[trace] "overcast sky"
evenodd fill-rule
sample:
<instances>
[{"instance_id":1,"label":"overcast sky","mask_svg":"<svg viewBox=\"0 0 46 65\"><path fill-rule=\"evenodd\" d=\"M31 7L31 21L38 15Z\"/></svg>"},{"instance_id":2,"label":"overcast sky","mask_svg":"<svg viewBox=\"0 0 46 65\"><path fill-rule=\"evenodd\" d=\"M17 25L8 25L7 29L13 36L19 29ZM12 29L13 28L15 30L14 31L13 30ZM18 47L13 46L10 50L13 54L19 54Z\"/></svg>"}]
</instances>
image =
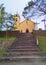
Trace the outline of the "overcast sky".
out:
<instances>
[{"instance_id":1,"label":"overcast sky","mask_svg":"<svg viewBox=\"0 0 46 65\"><path fill-rule=\"evenodd\" d=\"M22 13L24 9L24 8L28 3L28 2L32 0L0 0L0 4L3 3L4 3L5 9L5 11L9 13L16 14L16 13L20 14L21 18L21 22L23 20Z\"/></svg>"}]
</instances>

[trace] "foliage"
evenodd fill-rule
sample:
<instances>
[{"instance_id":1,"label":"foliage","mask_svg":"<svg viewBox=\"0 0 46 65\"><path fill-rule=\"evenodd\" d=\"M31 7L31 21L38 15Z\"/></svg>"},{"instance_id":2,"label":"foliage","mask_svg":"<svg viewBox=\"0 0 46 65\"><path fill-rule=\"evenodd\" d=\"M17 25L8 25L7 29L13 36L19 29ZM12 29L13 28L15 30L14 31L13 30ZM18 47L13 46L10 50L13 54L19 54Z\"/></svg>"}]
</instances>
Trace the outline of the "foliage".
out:
<instances>
[{"instance_id":1,"label":"foliage","mask_svg":"<svg viewBox=\"0 0 46 65\"><path fill-rule=\"evenodd\" d=\"M32 1L28 2L28 6L25 7L23 13L21 14L25 17L23 18L28 18L30 21L33 17L33 20L37 20L38 19L42 16L44 16L43 20L44 19L46 19L46 0L30 0Z\"/></svg>"},{"instance_id":2,"label":"foliage","mask_svg":"<svg viewBox=\"0 0 46 65\"><path fill-rule=\"evenodd\" d=\"M36 4L32 1L28 3L29 7L34 5Z\"/></svg>"},{"instance_id":3,"label":"foliage","mask_svg":"<svg viewBox=\"0 0 46 65\"><path fill-rule=\"evenodd\" d=\"M34 5L36 4L32 1L27 4L29 5L25 7L24 10L25 10Z\"/></svg>"},{"instance_id":4,"label":"foliage","mask_svg":"<svg viewBox=\"0 0 46 65\"><path fill-rule=\"evenodd\" d=\"M3 5L5 4L1 4L0 7L0 30L1 30L3 22L4 22L3 17L4 19L5 11L5 7Z\"/></svg>"},{"instance_id":5,"label":"foliage","mask_svg":"<svg viewBox=\"0 0 46 65\"><path fill-rule=\"evenodd\" d=\"M7 37L0 37L0 41L5 40L15 40L17 38L15 37L9 37L5 36Z\"/></svg>"},{"instance_id":6,"label":"foliage","mask_svg":"<svg viewBox=\"0 0 46 65\"><path fill-rule=\"evenodd\" d=\"M7 15L6 15L7 17L6 17L6 21L4 26L6 27L6 30L14 30L14 24L13 21L14 21L14 15L10 14L7 13ZM7 15L8 15L8 16Z\"/></svg>"},{"instance_id":7,"label":"foliage","mask_svg":"<svg viewBox=\"0 0 46 65\"><path fill-rule=\"evenodd\" d=\"M4 22L3 21L3 19L5 12L5 8L2 3L0 6L0 23Z\"/></svg>"},{"instance_id":8,"label":"foliage","mask_svg":"<svg viewBox=\"0 0 46 65\"><path fill-rule=\"evenodd\" d=\"M25 10L29 7L28 6L23 9Z\"/></svg>"},{"instance_id":9,"label":"foliage","mask_svg":"<svg viewBox=\"0 0 46 65\"><path fill-rule=\"evenodd\" d=\"M14 19L14 15L6 13L5 11L5 7L3 5L5 4L1 4L0 7L0 30L4 29L5 28L7 30L14 30L14 24L13 23Z\"/></svg>"},{"instance_id":10,"label":"foliage","mask_svg":"<svg viewBox=\"0 0 46 65\"><path fill-rule=\"evenodd\" d=\"M1 58L6 50L6 48L2 48L4 49L0 50L0 58Z\"/></svg>"},{"instance_id":11,"label":"foliage","mask_svg":"<svg viewBox=\"0 0 46 65\"><path fill-rule=\"evenodd\" d=\"M2 44L3 40L16 40L16 37L0 37L0 41L1 43L0 44ZM0 58L3 57L4 52L8 49L7 48L3 48L1 49L0 50Z\"/></svg>"}]
</instances>

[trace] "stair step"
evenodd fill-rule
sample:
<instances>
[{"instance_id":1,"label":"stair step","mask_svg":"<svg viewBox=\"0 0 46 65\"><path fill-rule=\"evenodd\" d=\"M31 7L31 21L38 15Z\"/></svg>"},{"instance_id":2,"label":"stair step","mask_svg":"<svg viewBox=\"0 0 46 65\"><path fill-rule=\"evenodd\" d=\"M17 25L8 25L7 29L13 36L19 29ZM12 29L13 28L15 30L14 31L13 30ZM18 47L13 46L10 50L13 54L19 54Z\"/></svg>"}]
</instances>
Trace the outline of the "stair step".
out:
<instances>
[{"instance_id":1,"label":"stair step","mask_svg":"<svg viewBox=\"0 0 46 65\"><path fill-rule=\"evenodd\" d=\"M28 48L26 49L36 48L37 49L39 47L35 46L14 46L16 47L11 47L7 49L25 49Z\"/></svg>"},{"instance_id":2,"label":"stair step","mask_svg":"<svg viewBox=\"0 0 46 65\"><path fill-rule=\"evenodd\" d=\"M7 51L4 53L9 54L10 53L15 54L27 54L38 53L43 53L40 51L36 51L32 52L34 51L28 52L30 51L26 52L11 52L11 51L8 53Z\"/></svg>"},{"instance_id":3,"label":"stair step","mask_svg":"<svg viewBox=\"0 0 46 65\"><path fill-rule=\"evenodd\" d=\"M13 47L20 46L36 46L38 45L31 43L33 44L25 44L27 43L24 44L20 43L22 44L16 43L18 44L13 44L12 47L15 46Z\"/></svg>"},{"instance_id":4,"label":"stair step","mask_svg":"<svg viewBox=\"0 0 46 65\"><path fill-rule=\"evenodd\" d=\"M39 48L34 48L36 49L32 48L28 48L24 49L25 48L21 49L23 48L17 49L13 49L15 48L11 49L13 48L7 50L39 50Z\"/></svg>"},{"instance_id":5,"label":"stair step","mask_svg":"<svg viewBox=\"0 0 46 65\"><path fill-rule=\"evenodd\" d=\"M21 56L19 57L6 57L0 58L0 62L4 62L13 61L17 62L15 61L20 62L35 62L40 61L38 62L43 61L45 61L46 63L46 57L34 56Z\"/></svg>"},{"instance_id":6,"label":"stair step","mask_svg":"<svg viewBox=\"0 0 46 65\"><path fill-rule=\"evenodd\" d=\"M16 56L33 56L31 55L35 56L39 56L37 55L42 56L43 56L42 52L32 52L26 53L24 52L20 53L22 52L15 53L17 52L8 52L10 53L7 52L5 53L4 54L5 58L7 55L7 57L11 56L9 57Z\"/></svg>"},{"instance_id":7,"label":"stair step","mask_svg":"<svg viewBox=\"0 0 46 65\"><path fill-rule=\"evenodd\" d=\"M26 59L26 57L25 56L27 56L29 60L30 56L32 57L33 56L35 57L35 56L40 56L40 57L43 56L43 54L40 49L39 46L36 44L36 39L34 38L33 34L21 34L18 36L18 39L12 43L12 45L6 51L3 56L7 58L15 58L16 61L16 58L17 58L17 60L22 60L24 56L24 59ZM29 56L29 57L28 56ZM18 57L18 58L17 57ZM21 58L21 59L20 59ZM14 59L13 60L14 60Z\"/></svg>"},{"instance_id":8,"label":"stair step","mask_svg":"<svg viewBox=\"0 0 46 65\"><path fill-rule=\"evenodd\" d=\"M23 51L24 52L31 51L29 52L34 51L41 51L38 49L10 49L6 51L8 52L12 51L13 52L22 52Z\"/></svg>"},{"instance_id":9,"label":"stair step","mask_svg":"<svg viewBox=\"0 0 46 65\"><path fill-rule=\"evenodd\" d=\"M29 49L25 48L18 48L12 49L14 48L10 49L7 50L11 50L19 50L17 51L22 50L41 50L38 48L27 48Z\"/></svg>"}]
</instances>

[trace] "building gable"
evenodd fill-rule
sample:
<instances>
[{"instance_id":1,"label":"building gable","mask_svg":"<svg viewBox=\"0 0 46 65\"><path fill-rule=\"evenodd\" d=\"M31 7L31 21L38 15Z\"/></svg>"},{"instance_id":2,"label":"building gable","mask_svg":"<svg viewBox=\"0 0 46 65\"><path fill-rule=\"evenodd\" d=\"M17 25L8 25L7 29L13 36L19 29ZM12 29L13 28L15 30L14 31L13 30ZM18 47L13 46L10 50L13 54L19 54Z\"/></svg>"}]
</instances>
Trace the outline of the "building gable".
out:
<instances>
[{"instance_id":1,"label":"building gable","mask_svg":"<svg viewBox=\"0 0 46 65\"><path fill-rule=\"evenodd\" d=\"M21 25L19 26L21 31L24 32L26 32L26 30L29 30L27 31L32 32L33 29L34 31L35 26L34 22L27 20L25 20L19 24Z\"/></svg>"}]
</instances>

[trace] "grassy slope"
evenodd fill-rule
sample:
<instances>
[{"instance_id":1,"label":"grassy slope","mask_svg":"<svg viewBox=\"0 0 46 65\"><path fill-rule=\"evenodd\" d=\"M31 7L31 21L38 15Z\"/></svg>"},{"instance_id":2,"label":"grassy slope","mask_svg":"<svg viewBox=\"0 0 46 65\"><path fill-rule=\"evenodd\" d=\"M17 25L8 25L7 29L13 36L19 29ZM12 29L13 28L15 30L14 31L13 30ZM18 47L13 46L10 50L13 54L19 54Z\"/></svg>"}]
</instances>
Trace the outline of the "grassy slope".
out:
<instances>
[{"instance_id":1,"label":"grassy slope","mask_svg":"<svg viewBox=\"0 0 46 65\"><path fill-rule=\"evenodd\" d=\"M1 44L3 40L15 40L17 38L15 37L6 37L8 38L4 37L0 37L0 44ZM2 48L4 49L0 50L0 57L2 57L4 52L6 51L6 48Z\"/></svg>"},{"instance_id":2,"label":"grassy slope","mask_svg":"<svg viewBox=\"0 0 46 65\"><path fill-rule=\"evenodd\" d=\"M39 44L40 47L44 54L45 56L46 54L46 37L44 36L38 36Z\"/></svg>"},{"instance_id":3,"label":"grassy slope","mask_svg":"<svg viewBox=\"0 0 46 65\"><path fill-rule=\"evenodd\" d=\"M6 50L6 48L2 48L4 49L0 50L0 58L1 58Z\"/></svg>"},{"instance_id":4,"label":"grassy slope","mask_svg":"<svg viewBox=\"0 0 46 65\"><path fill-rule=\"evenodd\" d=\"M0 37L0 40L15 40L17 38L15 37Z\"/></svg>"}]
</instances>

